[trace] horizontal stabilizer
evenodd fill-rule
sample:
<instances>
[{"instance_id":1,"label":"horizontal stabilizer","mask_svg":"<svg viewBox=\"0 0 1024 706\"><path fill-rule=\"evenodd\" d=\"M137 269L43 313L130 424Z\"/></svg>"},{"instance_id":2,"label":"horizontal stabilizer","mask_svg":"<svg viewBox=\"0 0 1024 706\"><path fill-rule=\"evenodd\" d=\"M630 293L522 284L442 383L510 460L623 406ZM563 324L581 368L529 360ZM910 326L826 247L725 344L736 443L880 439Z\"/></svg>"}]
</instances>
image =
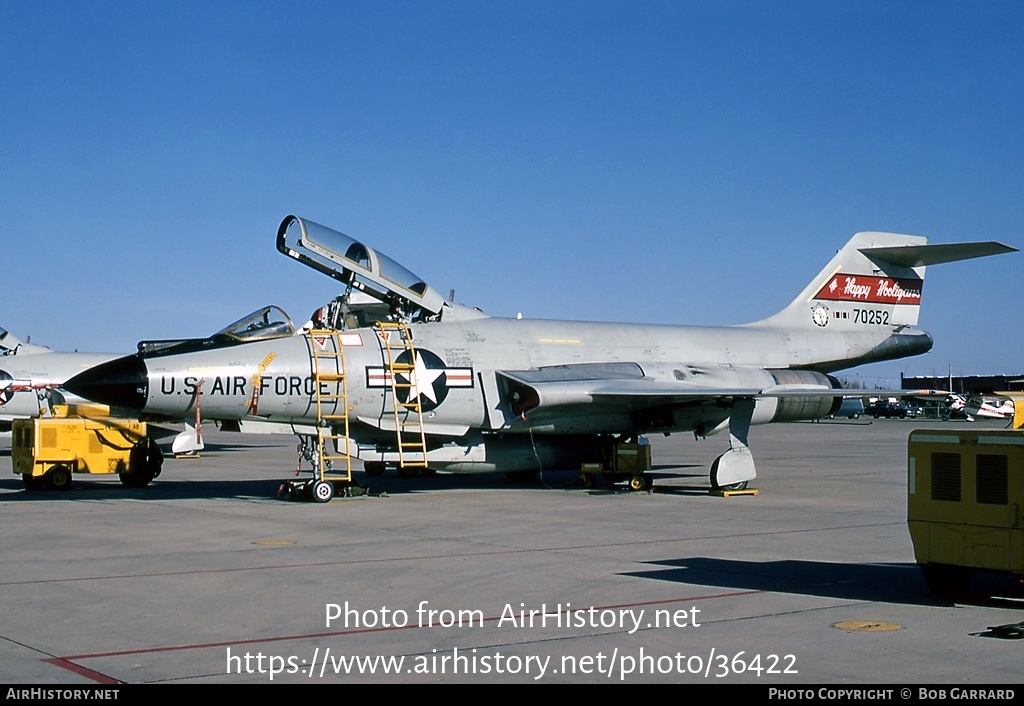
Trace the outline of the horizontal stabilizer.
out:
<instances>
[{"instance_id":1,"label":"horizontal stabilizer","mask_svg":"<svg viewBox=\"0 0 1024 706\"><path fill-rule=\"evenodd\" d=\"M910 245L902 246L861 248L860 252L873 259L909 268L952 262L1014 252L1018 249L993 241L927 245Z\"/></svg>"}]
</instances>

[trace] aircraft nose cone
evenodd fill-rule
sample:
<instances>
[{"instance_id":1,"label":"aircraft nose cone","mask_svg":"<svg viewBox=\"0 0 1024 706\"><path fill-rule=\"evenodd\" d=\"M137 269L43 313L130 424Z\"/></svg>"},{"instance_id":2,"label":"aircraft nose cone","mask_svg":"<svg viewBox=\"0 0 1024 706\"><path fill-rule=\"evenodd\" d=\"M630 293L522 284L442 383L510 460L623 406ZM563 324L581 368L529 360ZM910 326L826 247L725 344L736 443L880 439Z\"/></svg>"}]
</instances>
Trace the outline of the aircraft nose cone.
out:
<instances>
[{"instance_id":1,"label":"aircraft nose cone","mask_svg":"<svg viewBox=\"0 0 1024 706\"><path fill-rule=\"evenodd\" d=\"M148 373L145 363L139 356L131 355L103 363L87 370L68 380L63 386L67 391L91 401L114 407L126 408L141 411L146 405L148 394Z\"/></svg>"}]
</instances>

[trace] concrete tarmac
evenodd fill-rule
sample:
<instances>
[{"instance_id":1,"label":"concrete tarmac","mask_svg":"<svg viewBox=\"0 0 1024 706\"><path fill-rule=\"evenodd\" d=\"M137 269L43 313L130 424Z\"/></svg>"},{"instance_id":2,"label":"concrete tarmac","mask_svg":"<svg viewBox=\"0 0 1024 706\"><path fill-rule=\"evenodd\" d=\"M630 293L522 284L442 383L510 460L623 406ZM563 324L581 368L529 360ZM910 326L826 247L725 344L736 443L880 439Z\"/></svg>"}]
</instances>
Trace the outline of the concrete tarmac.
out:
<instances>
[{"instance_id":1,"label":"concrete tarmac","mask_svg":"<svg viewBox=\"0 0 1024 706\"><path fill-rule=\"evenodd\" d=\"M26 491L10 467L10 438L0 441L0 493L5 533L0 584L0 681L23 684L198 683L716 683L776 685L1012 685L1024 682L1024 641L987 636L990 628L1024 622L1024 593L1016 579L977 575L963 602L936 600L922 580L906 525L907 437L912 428L1003 428L1006 423L863 420L754 427L750 440L758 466L757 495L719 497L709 494L708 465L728 444L727 437L653 436L653 492L582 488L575 471L547 471L535 482L515 483L500 475L369 478L356 467L370 494L319 504L281 500L276 490L297 468L295 438L205 432L207 447L199 459L166 459L163 474L147 489L126 489L104 476L78 476L68 492Z\"/></svg>"}]
</instances>

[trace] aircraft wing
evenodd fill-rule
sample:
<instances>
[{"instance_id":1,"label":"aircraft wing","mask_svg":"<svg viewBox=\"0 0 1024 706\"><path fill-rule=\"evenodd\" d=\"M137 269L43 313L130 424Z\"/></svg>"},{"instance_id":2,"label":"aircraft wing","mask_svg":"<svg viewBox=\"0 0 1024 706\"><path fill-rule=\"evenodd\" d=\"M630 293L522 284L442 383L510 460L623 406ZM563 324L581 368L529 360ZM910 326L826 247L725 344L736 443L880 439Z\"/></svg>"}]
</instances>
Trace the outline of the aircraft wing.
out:
<instances>
[{"instance_id":1,"label":"aircraft wing","mask_svg":"<svg viewBox=\"0 0 1024 706\"><path fill-rule=\"evenodd\" d=\"M810 398L860 397L870 394L896 397L946 395L944 392L932 390L852 390L836 387L838 383L820 373L809 373L819 379L812 382L792 382L745 386L722 386L686 381L660 380L646 377L638 365L631 363L577 364L522 371L502 371L498 374L507 380L513 412L520 416L542 412L553 414L599 413L611 407L631 411L663 406L680 406L710 404L727 408L738 399L779 398L793 397Z\"/></svg>"},{"instance_id":2,"label":"aircraft wing","mask_svg":"<svg viewBox=\"0 0 1024 706\"><path fill-rule=\"evenodd\" d=\"M657 380L646 376L640 366L633 363L563 365L524 371L502 371L498 373L507 381L513 413L520 416L548 412L561 414L596 413L609 407L630 411L665 405L669 406L707 403L722 403L727 406L734 399L762 396L766 388L750 386L716 386L685 381ZM815 388L823 392L833 388L820 386ZM790 394L780 389L777 394Z\"/></svg>"}]
</instances>

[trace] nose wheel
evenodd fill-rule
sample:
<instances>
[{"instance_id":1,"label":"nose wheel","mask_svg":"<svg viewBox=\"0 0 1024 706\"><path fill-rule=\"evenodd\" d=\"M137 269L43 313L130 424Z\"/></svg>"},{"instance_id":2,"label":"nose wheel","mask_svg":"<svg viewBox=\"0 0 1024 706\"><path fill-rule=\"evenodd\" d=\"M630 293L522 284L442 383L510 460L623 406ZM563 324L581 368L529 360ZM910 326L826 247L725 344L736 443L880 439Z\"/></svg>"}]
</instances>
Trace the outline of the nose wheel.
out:
<instances>
[{"instance_id":1,"label":"nose wheel","mask_svg":"<svg viewBox=\"0 0 1024 706\"><path fill-rule=\"evenodd\" d=\"M306 490L309 496L314 502L321 503L329 502L334 497L335 491L333 483L323 480L313 480L308 483Z\"/></svg>"}]
</instances>

